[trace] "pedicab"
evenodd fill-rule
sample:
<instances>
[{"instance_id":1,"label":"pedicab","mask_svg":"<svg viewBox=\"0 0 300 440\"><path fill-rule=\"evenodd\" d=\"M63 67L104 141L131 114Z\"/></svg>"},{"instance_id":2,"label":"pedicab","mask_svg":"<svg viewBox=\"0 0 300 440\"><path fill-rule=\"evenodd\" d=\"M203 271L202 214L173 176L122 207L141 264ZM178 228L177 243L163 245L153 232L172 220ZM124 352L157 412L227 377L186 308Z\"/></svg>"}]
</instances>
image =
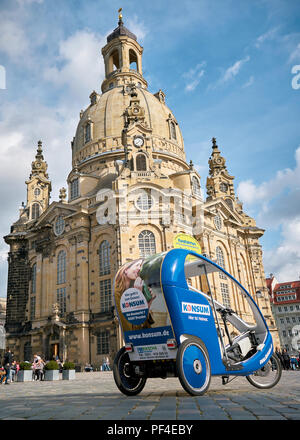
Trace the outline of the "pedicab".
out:
<instances>
[{"instance_id":1,"label":"pedicab","mask_svg":"<svg viewBox=\"0 0 300 440\"><path fill-rule=\"evenodd\" d=\"M157 378L178 377L184 390L192 395L202 395L208 390L212 376L220 376L224 385L239 376L244 376L250 384L261 389L272 388L280 379L282 370L278 357L273 352L273 341L265 320L257 304L247 290L231 275L217 264L204 256L192 251L181 249L172 250L126 263L117 272L114 282L114 297L116 309L125 344L116 355L113 367L114 380L120 391L127 395L135 395L141 392L145 385L147 378ZM229 307L228 296L221 294L231 288L235 307L239 312L235 311ZM247 322L241 318L242 311L247 318Z\"/></svg>"}]
</instances>

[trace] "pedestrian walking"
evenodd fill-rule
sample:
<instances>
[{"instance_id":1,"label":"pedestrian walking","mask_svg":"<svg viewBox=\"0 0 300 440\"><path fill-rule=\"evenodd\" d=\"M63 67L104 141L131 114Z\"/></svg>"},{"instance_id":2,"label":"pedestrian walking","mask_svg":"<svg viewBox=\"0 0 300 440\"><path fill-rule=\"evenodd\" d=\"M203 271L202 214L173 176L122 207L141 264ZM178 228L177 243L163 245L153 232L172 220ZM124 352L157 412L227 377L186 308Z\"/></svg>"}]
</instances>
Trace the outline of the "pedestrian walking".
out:
<instances>
[{"instance_id":1,"label":"pedestrian walking","mask_svg":"<svg viewBox=\"0 0 300 440\"><path fill-rule=\"evenodd\" d=\"M104 356L102 364L102 371L106 371L107 369L106 363L106 359Z\"/></svg>"},{"instance_id":2,"label":"pedestrian walking","mask_svg":"<svg viewBox=\"0 0 300 440\"><path fill-rule=\"evenodd\" d=\"M108 355L105 360L106 366L106 370L109 371L111 370L110 365L110 361Z\"/></svg>"},{"instance_id":3,"label":"pedestrian walking","mask_svg":"<svg viewBox=\"0 0 300 440\"><path fill-rule=\"evenodd\" d=\"M11 350L8 348L4 356L4 358L3 365L6 373L5 384L9 384L10 378L10 372L12 364L12 357Z\"/></svg>"},{"instance_id":4,"label":"pedestrian walking","mask_svg":"<svg viewBox=\"0 0 300 440\"><path fill-rule=\"evenodd\" d=\"M283 359L284 363L284 368L285 370L289 370L290 368L290 357L287 351L287 349L283 349L282 354Z\"/></svg>"},{"instance_id":5,"label":"pedestrian walking","mask_svg":"<svg viewBox=\"0 0 300 440\"><path fill-rule=\"evenodd\" d=\"M14 381L16 381L17 369L17 362L15 361L12 362L11 371L11 379L12 383Z\"/></svg>"},{"instance_id":6,"label":"pedestrian walking","mask_svg":"<svg viewBox=\"0 0 300 440\"><path fill-rule=\"evenodd\" d=\"M41 367L43 368L41 364L41 358L39 355L35 354L34 353L34 357L32 365L33 375L32 379L35 380L41 379L40 378L40 373Z\"/></svg>"},{"instance_id":7,"label":"pedestrian walking","mask_svg":"<svg viewBox=\"0 0 300 440\"><path fill-rule=\"evenodd\" d=\"M295 370L297 369L297 364L298 364L296 356L292 356L290 359L290 364L292 369Z\"/></svg>"}]
</instances>

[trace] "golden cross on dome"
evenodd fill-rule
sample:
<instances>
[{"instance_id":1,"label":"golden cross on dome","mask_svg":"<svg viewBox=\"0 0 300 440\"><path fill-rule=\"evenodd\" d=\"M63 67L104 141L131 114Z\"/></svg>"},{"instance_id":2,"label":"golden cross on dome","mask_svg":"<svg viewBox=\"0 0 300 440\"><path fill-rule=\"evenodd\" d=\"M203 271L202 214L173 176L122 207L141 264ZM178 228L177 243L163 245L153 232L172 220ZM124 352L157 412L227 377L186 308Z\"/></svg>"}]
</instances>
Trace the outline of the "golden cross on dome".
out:
<instances>
[{"instance_id":1,"label":"golden cross on dome","mask_svg":"<svg viewBox=\"0 0 300 440\"><path fill-rule=\"evenodd\" d=\"M119 8L118 12L119 14L119 19L121 22L122 18L122 8Z\"/></svg>"}]
</instances>

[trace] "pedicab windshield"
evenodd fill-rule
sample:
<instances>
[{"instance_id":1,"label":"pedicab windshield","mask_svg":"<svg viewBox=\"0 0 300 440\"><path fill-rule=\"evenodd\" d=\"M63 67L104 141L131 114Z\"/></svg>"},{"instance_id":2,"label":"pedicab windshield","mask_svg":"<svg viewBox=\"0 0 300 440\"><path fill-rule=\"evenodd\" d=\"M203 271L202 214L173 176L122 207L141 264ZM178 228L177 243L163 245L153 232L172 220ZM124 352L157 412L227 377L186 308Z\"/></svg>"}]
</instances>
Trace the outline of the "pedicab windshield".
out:
<instances>
[{"instance_id":1,"label":"pedicab windshield","mask_svg":"<svg viewBox=\"0 0 300 440\"><path fill-rule=\"evenodd\" d=\"M185 261L185 276L189 290L195 291L206 297L212 307L215 317L216 325L219 324L220 313L227 311L226 319L231 324L230 331L232 338L239 337L240 334L249 331L254 331L260 342L264 341L268 331L267 326L262 314L257 305L247 290L233 277L221 267L202 256L188 255Z\"/></svg>"}]
</instances>

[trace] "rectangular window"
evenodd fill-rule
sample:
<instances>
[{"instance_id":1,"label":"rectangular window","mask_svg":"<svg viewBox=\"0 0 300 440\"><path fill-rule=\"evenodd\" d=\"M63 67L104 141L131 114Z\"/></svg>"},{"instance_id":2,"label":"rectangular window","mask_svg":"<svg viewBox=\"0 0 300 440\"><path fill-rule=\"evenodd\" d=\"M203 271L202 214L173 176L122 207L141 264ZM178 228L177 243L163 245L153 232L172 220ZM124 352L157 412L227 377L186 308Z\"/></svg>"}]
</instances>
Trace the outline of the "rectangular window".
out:
<instances>
[{"instance_id":1,"label":"rectangular window","mask_svg":"<svg viewBox=\"0 0 300 440\"><path fill-rule=\"evenodd\" d=\"M59 306L59 315L62 316L66 313L66 287L57 289L57 302Z\"/></svg>"},{"instance_id":2,"label":"rectangular window","mask_svg":"<svg viewBox=\"0 0 300 440\"><path fill-rule=\"evenodd\" d=\"M79 197L79 179L77 178L73 180L70 185L71 193L71 200L75 199L75 198Z\"/></svg>"},{"instance_id":3,"label":"rectangular window","mask_svg":"<svg viewBox=\"0 0 300 440\"><path fill-rule=\"evenodd\" d=\"M112 305L111 292L111 281L110 279L100 280L100 308L101 312L106 312L110 311Z\"/></svg>"},{"instance_id":4,"label":"rectangular window","mask_svg":"<svg viewBox=\"0 0 300 440\"><path fill-rule=\"evenodd\" d=\"M36 301L36 297L35 296L31 296L30 299L30 320L36 319L35 318Z\"/></svg>"},{"instance_id":5,"label":"rectangular window","mask_svg":"<svg viewBox=\"0 0 300 440\"><path fill-rule=\"evenodd\" d=\"M222 300L224 306L230 308L231 306L230 301L229 290L228 285L224 283L220 283L221 288Z\"/></svg>"},{"instance_id":6,"label":"rectangular window","mask_svg":"<svg viewBox=\"0 0 300 440\"><path fill-rule=\"evenodd\" d=\"M284 330L282 331L283 337L286 337L286 331Z\"/></svg>"},{"instance_id":7,"label":"rectangular window","mask_svg":"<svg viewBox=\"0 0 300 440\"><path fill-rule=\"evenodd\" d=\"M109 352L109 331L101 331L97 336L97 355L106 354L110 353Z\"/></svg>"}]
</instances>

